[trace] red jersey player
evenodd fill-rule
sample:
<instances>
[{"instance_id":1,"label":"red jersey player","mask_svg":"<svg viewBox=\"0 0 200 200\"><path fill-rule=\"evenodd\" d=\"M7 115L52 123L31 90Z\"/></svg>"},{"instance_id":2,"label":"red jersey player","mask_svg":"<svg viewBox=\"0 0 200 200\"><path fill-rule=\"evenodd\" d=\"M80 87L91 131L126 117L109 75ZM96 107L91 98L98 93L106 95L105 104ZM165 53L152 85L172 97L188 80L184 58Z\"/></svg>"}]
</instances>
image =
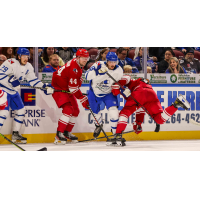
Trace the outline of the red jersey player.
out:
<instances>
[{"instance_id":1,"label":"red jersey player","mask_svg":"<svg viewBox=\"0 0 200 200\"><path fill-rule=\"evenodd\" d=\"M122 136L122 132L125 130L129 116L137 110L136 115L136 120L133 126L134 131L138 134L138 133L142 132L142 127L141 125L144 119L145 111L140 107L142 106L146 109L157 124L164 124L178 109L179 106L187 110L190 108L190 105L185 98L181 94L172 105L163 110L159 100L155 92L152 87L149 83L147 79L142 79L140 78L136 80L131 80L131 76L125 76L125 74L119 82L123 86L127 86L124 92L123 90L123 95L127 101L124 107L121 111L119 116L119 120L117 126L116 135L111 140L112 144L119 144L125 146L125 140ZM115 84L113 87L112 91L114 95L118 95L120 92L119 86ZM132 98L133 97L140 105L137 104Z\"/></svg>"},{"instance_id":2,"label":"red jersey player","mask_svg":"<svg viewBox=\"0 0 200 200\"><path fill-rule=\"evenodd\" d=\"M81 89L79 89L82 83L82 69L86 64L89 58L89 53L84 49L79 49L76 54L76 58L73 59L68 62L62 67L57 71L53 73L52 84L52 85L55 89L68 91L71 93L54 92L52 95L56 103L59 108L62 108L62 112L63 114L60 118L58 122L57 135L56 133L55 142L53 143L57 144L59 143L66 144L67 139L73 140L77 140L78 138L69 132L73 131L72 130L75 124L75 120L77 116L78 116L80 111L79 110L78 104L76 99L79 99L82 104L82 105L85 109L89 104L87 96L84 96L80 90Z\"/></svg>"}]
</instances>

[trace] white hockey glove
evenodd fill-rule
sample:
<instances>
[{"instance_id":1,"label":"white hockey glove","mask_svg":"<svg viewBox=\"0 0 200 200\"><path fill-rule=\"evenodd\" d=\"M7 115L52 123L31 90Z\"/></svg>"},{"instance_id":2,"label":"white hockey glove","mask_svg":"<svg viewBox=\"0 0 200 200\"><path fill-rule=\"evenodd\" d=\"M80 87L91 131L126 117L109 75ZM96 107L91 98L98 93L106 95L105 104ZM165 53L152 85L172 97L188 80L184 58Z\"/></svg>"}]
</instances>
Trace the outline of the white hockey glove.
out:
<instances>
[{"instance_id":1,"label":"white hockey glove","mask_svg":"<svg viewBox=\"0 0 200 200\"><path fill-rule=\"evenodd\" d=\"M131 92L129 88L126 88L123 92L124 95L128 98L131 94Z\"/></svg>"},{"instance_id":2,"label":"white hockey glove","mask_svg":"<svg viewBox=\"0 0 200 200\"><path fill-rule=\"evenodd\" d=\"M103 74L107 72L108 70L109 69L105 66L102 66L99 70L99 74Z\"/></svg>"},{"instance_id":3,"label":"white hockey glove","mask_svg":"<svg viewBox=\"0 0 200 200\"><path fill-rule=\"evenodd\" d=\"M43 90L46 95L49 95L54 93L54 89L51 87L45 84L44 84L42 88L46 89L44 90Z\"/></svg>"}]
</instances>

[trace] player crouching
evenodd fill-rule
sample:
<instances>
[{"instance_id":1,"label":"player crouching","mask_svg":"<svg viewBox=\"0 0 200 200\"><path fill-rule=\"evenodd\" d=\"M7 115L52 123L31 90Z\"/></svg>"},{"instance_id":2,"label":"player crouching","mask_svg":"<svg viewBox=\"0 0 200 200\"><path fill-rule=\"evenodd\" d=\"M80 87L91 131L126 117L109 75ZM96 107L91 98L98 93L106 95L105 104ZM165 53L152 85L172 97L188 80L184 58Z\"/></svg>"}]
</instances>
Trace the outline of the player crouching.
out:
<instances>
[{"instance_id":1,"label":"player crouching","mask_svg":"<svg viewBox=\"0 0 200 200\"><path fill-rule=\"evenodd\" d=\"M112 91L115 96L121 93L124 97L127 101L124 107L121 111L119 115L119 120L117 126L116 134L114 136L111 140L111 145L118 145L125 146L126 139L122 138L122 134L126 127L129 116L133 114L137 109L136 116L136 120L133 125L134 133L138 134L143 131L141 125L144 119L145 112L142 108L146 109L157 124L164 124L178 109L179 106L187 110L190 108L190 104L188 102L183 96L184 95L180 95L176 99L174 103L170 106L163 110L159 100L155 92L147 79L142 79L140 78L136 80L131 80L130 76L126 76L124 75L122 80L118 81L123 87L125 84L126 88L122 93L119 87L117 88L115 87ZM126 90L126 94L128 94L128 90L130 95L124 95L123 95ZM138 103L136 103L133 99L134 98Z\"/></svg>"}]
</instances>

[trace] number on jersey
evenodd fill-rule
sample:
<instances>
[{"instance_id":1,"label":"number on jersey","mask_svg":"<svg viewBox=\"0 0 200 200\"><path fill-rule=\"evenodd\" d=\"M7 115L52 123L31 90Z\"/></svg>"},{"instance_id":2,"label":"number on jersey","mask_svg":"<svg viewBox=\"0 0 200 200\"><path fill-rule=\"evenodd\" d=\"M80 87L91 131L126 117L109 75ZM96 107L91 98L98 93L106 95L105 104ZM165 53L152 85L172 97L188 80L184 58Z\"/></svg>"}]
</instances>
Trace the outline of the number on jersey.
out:
<instances>
[{"instance_id":1,"label":"number on jersey","mask_svg":"<svg viewBox=\"0 0 200 200\"><path fill-rule=\"evenodd\" d=\"M72 85L74 82L75 86L77 83L77 79L72 80L74 79L72 78L71 77L70 82Z\"/></svg>"},{"instance_id":2,"label":"number on jersey","mask_svg":"<svg viewBox=\"0 0 200 200\"><path fill-rule=\"evenodd\" d=\"M61 76L62 71L65 69L65 65L58 70L58 75Z\"/></svg>"}]
</instances>

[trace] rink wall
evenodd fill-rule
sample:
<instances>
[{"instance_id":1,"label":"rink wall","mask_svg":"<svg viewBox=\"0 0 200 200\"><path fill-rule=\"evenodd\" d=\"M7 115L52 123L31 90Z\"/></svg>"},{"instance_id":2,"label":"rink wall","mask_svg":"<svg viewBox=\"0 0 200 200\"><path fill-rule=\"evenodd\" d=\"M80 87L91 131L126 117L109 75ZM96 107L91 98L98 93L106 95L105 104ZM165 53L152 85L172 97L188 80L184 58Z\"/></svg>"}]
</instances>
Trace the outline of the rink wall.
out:
<instances>
[{"instance_id":1,"label":"rink wall","mask_svg":"<svg viewBox=\"0 0 200 200\"><path fill-rule=\"evenodd\" d=\"M200 139L200 126L194 125L189 123L189 119L191 118L200 123L200 97L199 84L152 84L153 87L157 94L163 108L165 108L173 102L179 94L183 94L190 103L192 108L187 112L180 108L177 113L173 115L171 119L167 121L167 123L161 126L160 133L153 132L155 128L155 124L153 120L152 121L146 113L143 128L144 131L138 135L134 133L130 133L125 135L126 140L163 140L186 139ZM46 143L54 141L58 120L62 113L60 109L58 109L51 95L46 96L42 91L28 88L21 88L19 92L25 105L26 111L24 122L22 126L21 133L28 138L28 143ZM79 102L80 108L80 114L76 121L73 133L78 136L80 140L88 139L92 138L92 135L94 128L93 120L89 110L84 110ZM12 124L14 116L14 112L11 110L9 116L2 129L2 133L9 137L12 130ZM104 104L101 105L104 122L104 130L110 134L109 116ZM126 131L132 130L132 123L135 119L135 114L129 117L129 122L127 126ZM120 103L119 111L123 108L125 102L122 96L117 96ZM83 84L81 88L82 92L86 93L89 87L88 84ZM7 144L5 140L0 138L0 143Z\"/></svg>"}]
</instances>

